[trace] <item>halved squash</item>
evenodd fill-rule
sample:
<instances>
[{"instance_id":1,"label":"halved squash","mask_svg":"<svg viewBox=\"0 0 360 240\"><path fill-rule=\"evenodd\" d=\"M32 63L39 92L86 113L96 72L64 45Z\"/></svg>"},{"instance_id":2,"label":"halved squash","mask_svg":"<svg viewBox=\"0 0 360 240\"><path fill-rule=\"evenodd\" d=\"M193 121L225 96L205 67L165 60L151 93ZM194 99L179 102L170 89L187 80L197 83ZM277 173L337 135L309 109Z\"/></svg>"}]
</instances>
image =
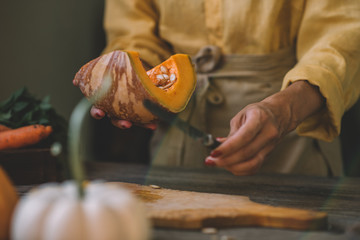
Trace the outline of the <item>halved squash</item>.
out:
<instances>
[{"instance_id":1,"label":"halved squash","mask_svg":"<svg viewBox=\"0 0 360 240\"><path fill-rule=\"evenodd\" d=\"M190 57L184 54L177 54L172 56L167 60L147 72L144 68L138 53L133 51L121 51L117 50L99 57L91 61L82 67L77 73L73 81L74 85L78 86L82 92L94 105L107 113L109 117L114 118L123 119L138 123L147 123L154 122L157 118L146 109L143 105L143 100L148 99L160 105L165 109L171 112L176 113L181 112L186 106L192 95L196 85L196 79L194 69Z\"/></svg>"}]
</instances>

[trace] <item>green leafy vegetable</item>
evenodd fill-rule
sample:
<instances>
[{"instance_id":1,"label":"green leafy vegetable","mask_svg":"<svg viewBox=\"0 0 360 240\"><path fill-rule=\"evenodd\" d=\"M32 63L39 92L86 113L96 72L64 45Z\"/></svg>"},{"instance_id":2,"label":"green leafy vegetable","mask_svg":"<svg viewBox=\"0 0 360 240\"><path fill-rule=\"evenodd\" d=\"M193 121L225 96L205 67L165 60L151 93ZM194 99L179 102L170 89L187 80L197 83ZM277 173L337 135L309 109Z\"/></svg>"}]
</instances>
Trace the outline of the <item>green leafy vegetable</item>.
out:
<instances>
[{"instance_id":1,"label":"green leafy vegetable","mask_svg":"<svg viewBox=\"0 0 360 240\"><path fill-rule=\"evenodd\" d=\"M66 120L61 116L57 114L55 110L50 103L50 98L51 97L47 96L42 99L38 99L29 93L26 87L20 89L15 92L6 100L0 103L0 123L8 127L12 128L16 128L28 125L36 124L49 125L53 127L53 132L46 141L46 143L51 144L55 142L60 142L64 146L66 146L67 132L68 124Z\"/></svg>"}]
</instances>

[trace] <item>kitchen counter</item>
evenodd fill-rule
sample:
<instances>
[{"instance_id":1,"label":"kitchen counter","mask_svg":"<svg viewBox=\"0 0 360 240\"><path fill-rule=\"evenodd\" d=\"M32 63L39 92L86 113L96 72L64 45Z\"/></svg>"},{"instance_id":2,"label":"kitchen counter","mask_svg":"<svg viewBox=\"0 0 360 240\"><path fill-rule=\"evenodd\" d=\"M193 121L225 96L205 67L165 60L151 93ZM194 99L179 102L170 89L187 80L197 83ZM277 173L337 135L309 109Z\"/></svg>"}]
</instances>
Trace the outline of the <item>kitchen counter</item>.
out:
<instances>
[{"instance_id":1,"label":"kitchen counter","mask_svg":"<svg viewBox=\"0 0 360 240\"><path fill-rule=\"evenodd\" d=\"M120 181L148 185L152 184L171 189L237 195L249 196L252 201L268 205L328 212L328 229L315 231L302 231L270 228L250 227L220 229L214 234L206 234L199 230L179 230L154 228L153 240L198 240L207 239L211 240L258 239L286 239L318 240L325 239L329 240L336 239L360 239L360 178L330 178L273 174L238 177L218 168L194 169L175 167L155 167L143 165L97 162L87 162L87 174L89 179L102 179L108 181ZM19 192L25 193L31 186L18 186Z\"/></svg>"}]
</instances>

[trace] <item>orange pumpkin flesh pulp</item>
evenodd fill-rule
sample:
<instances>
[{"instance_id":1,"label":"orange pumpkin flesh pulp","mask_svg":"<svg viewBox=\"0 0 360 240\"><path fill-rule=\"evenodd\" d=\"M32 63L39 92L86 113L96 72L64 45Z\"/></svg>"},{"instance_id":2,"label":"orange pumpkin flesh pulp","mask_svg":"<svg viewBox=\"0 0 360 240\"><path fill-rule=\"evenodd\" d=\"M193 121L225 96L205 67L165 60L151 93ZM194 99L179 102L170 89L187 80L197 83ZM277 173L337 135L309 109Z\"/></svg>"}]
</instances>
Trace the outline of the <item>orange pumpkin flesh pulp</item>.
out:
<instances>
[{"instance_id":1,"label":"orange pumpkin flesh pulp","mask_svg":"<svg viewBox=\"0 0 360 240\"><path fill-rule=\"evenodd\" d=\"M144 68L138 53L133 51L115 51L96 58L83 66L77 73L73 81L74 85L78 86L85 96L92 101L95 106L103 110L111 118L123 119L138 123L148 123L156 121L157 117L150 113L143 105L143 100L148 99L158 104L168 111L175 113L180 112L184 110L194 91L196 84L196 78L192 63L188 55L182 54L177 54L172 56L167 60L147 72ZM165 67L173 81L166 88L163 86L157 86L157 79Z\"/></svg>"},{"instance_id":2,"label":"orange pumpkin flesh pulp","mask_svg":"<svg viewBox=\"0 0 360 240\"><path fill-rule=\"evenodd\" d=\"M196 84L196 79L193 67L190 59L188 55L182 54L177 54L172 56L168 59L162 63L150 70L148 70L145 76L144 72L139 73L143 82L144 87L148 90L151 95L159 101L157 102L169 111L176 113L181 112L186 106L195 88ZM161 65L168 69L169 74L175 73L176 77L175 83L167 89L161 89L156 86L156 77L163 72L160 69ZM142 64L138 55L136 52L129 52L128 53L134 64L137 69L143 69Z\"/></svg>"}]
</instances>

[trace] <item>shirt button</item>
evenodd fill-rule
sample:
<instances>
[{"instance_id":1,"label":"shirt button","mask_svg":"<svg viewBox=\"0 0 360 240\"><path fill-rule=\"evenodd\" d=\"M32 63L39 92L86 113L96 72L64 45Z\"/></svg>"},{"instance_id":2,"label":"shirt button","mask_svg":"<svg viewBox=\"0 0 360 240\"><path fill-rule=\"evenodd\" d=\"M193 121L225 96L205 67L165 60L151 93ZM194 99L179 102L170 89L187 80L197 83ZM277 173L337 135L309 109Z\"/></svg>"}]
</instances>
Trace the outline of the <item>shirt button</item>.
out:
<instances>
[{"instance_id":1,"label":"shirt button","mask_svg":"<svg viewBox=\"0 0 360 240\"><path fill-rule=\"evenodd\" d=\"M220 105L224 100L223 96L219 93L217 92L211 91L207 94L207 98L208 102L214 105Z\"/></svg>"}]
</instances>

